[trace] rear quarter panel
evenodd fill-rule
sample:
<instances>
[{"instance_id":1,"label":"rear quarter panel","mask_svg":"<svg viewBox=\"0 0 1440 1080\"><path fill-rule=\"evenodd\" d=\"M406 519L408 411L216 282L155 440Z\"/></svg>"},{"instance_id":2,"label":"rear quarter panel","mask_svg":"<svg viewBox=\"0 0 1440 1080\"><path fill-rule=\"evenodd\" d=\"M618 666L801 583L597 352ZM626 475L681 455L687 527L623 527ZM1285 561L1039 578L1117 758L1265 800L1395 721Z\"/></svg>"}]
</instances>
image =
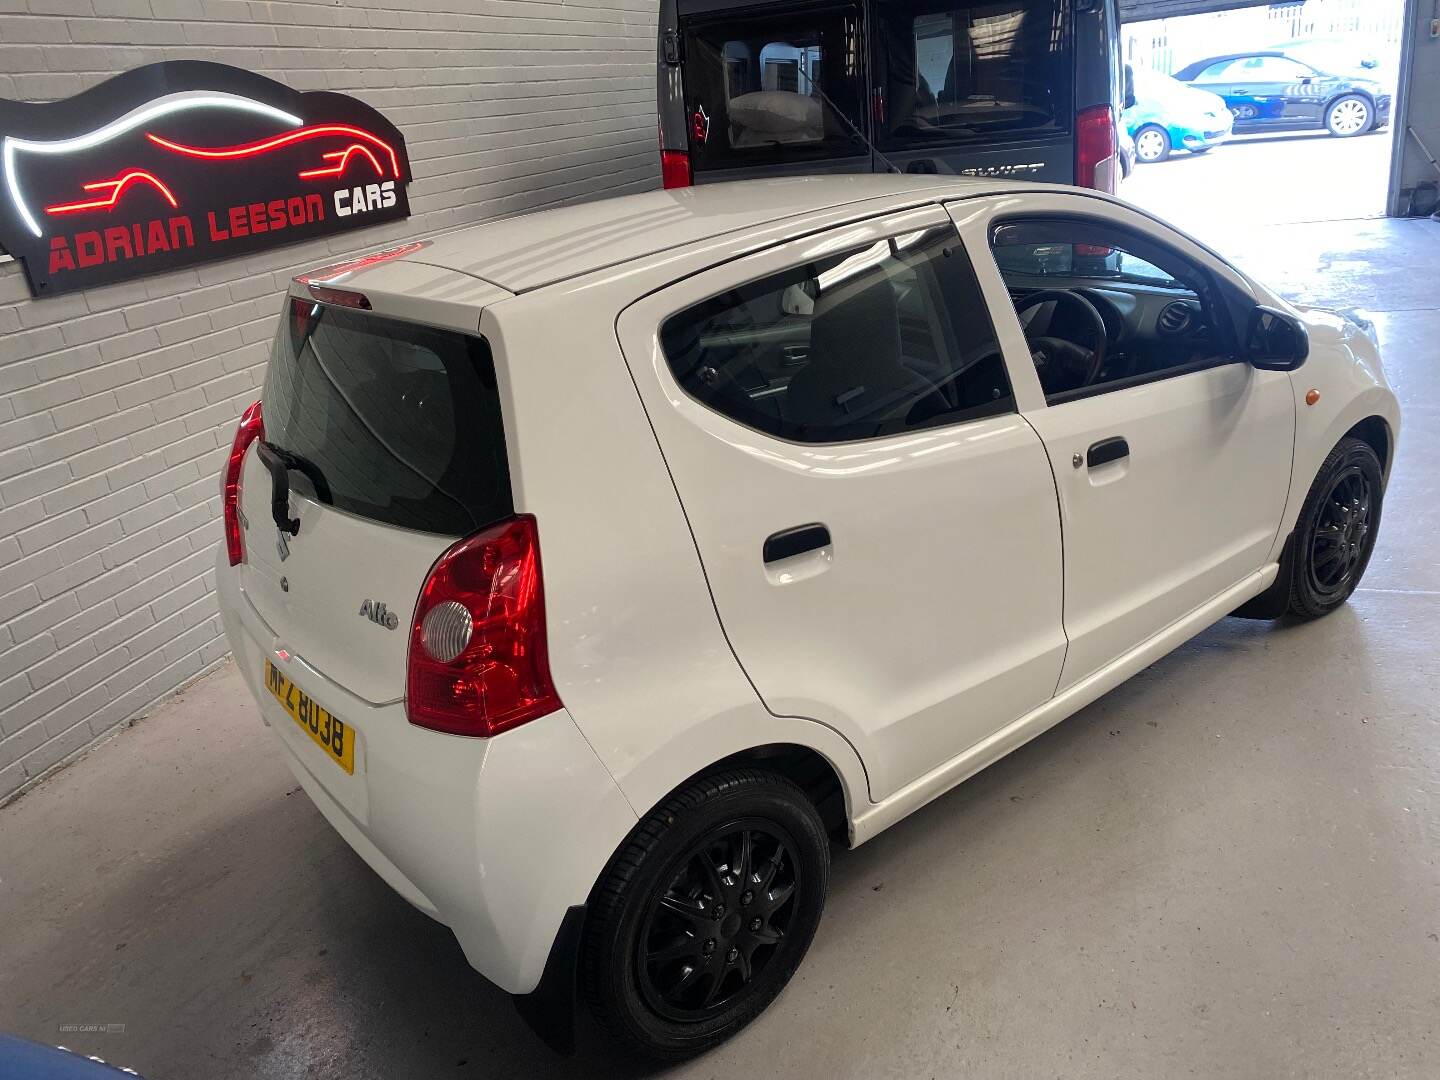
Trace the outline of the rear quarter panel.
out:
<instances>
[{"instance_id":1,"label":"rear quarter panel","mask_svg":"<svg viewBox=\"0 0 1440 1080\"><path fill-rule=\"evenodd\" d=\"M869 800L865 772L847 741L817 722L769 714L745 677L721 630L688 525L615 336L615 316L636 293L623 270L522 295L487 309L480 325L497 356L517 510L537 516L545 591L550 665L562 702L641 817L684 780L725 757L753 747L784 742L809 747L830 761L841 778L851 815Z\"/></svg>"}]
</instances>

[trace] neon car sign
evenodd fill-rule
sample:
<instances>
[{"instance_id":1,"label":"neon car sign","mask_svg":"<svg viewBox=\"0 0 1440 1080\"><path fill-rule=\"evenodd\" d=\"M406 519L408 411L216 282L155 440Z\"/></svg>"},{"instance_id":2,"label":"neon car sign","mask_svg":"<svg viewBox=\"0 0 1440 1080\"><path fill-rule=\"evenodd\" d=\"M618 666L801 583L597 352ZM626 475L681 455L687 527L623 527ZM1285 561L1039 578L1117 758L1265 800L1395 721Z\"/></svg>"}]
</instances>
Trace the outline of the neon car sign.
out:
<instances>
[{"instance_id":1,"label":"neon car sign","mask_svg":"<svg viewBox=\"0 0 1440 1080\"><path fill-rule=\"evenodd\" d=\"M44 296L255 251L408 216L409 163L401 133L374 109L349 96L327 92L300 93L261 76L219 64L178 60L125 73L66 101L38 104L0 100L0 246L23 262L34 294Z\"/></svg>"}]
</instances>

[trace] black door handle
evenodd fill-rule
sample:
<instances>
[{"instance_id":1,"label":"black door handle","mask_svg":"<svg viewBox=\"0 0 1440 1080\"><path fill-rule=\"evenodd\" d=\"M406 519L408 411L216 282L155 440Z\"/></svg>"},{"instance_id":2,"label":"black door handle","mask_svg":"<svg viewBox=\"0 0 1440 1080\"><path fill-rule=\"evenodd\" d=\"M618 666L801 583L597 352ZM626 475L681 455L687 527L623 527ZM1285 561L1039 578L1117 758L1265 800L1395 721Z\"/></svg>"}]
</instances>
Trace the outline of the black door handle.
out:
<instances>
[{"instance_id":1,"label":"black door handle","mask_svg":"<svg viewBox=\"0 0 1440 1080\"><path fill-rule=\"evenodd\" d=\"M773 534L765 540L763 551L763 559L766 564L773 563L825 547L831 544L831 537L828 529L824 524L815 523L783 530Z\"/></svg>"},{"instance_id":2,"label":"black door handle","mask_svg":"<svg viewBox=\"0 0 1440 1080\"><path fill-rule=\"evenodd\" d=\"M1089 449L1087 455L1087 466L1092 469L1112 462L1124 459L1129 457L1130 451L1127 440L1117 436L1093 444Z\"/></svg>"}]
</instances>

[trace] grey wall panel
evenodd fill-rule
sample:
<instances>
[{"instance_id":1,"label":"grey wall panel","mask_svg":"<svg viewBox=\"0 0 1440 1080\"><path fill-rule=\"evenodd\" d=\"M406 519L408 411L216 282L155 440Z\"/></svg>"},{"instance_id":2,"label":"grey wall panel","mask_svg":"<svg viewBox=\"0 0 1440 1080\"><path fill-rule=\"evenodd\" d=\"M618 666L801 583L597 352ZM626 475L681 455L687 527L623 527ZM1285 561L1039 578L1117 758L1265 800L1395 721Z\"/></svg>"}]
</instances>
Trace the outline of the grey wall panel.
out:
<instances>
[{"instance_id":1,"label":"grey wall panel","mask_svg":"<svg viewBox=\"0 0 1440 1080\"><path fill-rule=\"evenodd\" d=\"M1410 33L1405 47L1408 54L1402 62L1401 106L1396 119L1397 154L1393 173L1390 212L1394 215L1405 214L1413 188L1422 181L1440 182L1440 174L1416 141L1422 141L1433 155L1440 159L1440 39L1435 36L1434 21L1440 21L1440 0L1410 0Z\"/></svg>"}]
</instances>

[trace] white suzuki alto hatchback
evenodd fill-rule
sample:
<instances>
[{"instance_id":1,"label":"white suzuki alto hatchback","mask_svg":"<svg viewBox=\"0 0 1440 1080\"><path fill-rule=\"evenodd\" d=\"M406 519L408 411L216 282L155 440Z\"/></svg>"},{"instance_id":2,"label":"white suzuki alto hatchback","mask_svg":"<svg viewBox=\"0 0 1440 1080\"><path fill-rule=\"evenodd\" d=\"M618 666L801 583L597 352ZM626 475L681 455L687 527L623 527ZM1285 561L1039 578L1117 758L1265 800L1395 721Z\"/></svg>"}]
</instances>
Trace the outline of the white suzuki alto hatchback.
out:
<instances>
[{"instance_id":1,"label":"white suzuki alto hatchback","mask_svg":"<svg viewBox=\"0 0 1440 1080\"><path fill-rule=\"evenodd\" d=\"M339 833L403 897L452 928L466 955L554 1045L566 1045L577 992L619 1040L662 1058L698 1052L733 1033L773 1001L805 955L825 903L830 839L858 845L1075 711L1225 615L1319 617L1344 602L1361 579L1374 544L1400 420L1368 323L1355 316L1292 308L1187 236L1097 192L973 181L848 177L760 181L637 195L489 224L305 276L292 286L261 398L242 420L223 483L226 538L217 565L221 607L236 659L299 782Z\"/></svg>"}]
</instances>

